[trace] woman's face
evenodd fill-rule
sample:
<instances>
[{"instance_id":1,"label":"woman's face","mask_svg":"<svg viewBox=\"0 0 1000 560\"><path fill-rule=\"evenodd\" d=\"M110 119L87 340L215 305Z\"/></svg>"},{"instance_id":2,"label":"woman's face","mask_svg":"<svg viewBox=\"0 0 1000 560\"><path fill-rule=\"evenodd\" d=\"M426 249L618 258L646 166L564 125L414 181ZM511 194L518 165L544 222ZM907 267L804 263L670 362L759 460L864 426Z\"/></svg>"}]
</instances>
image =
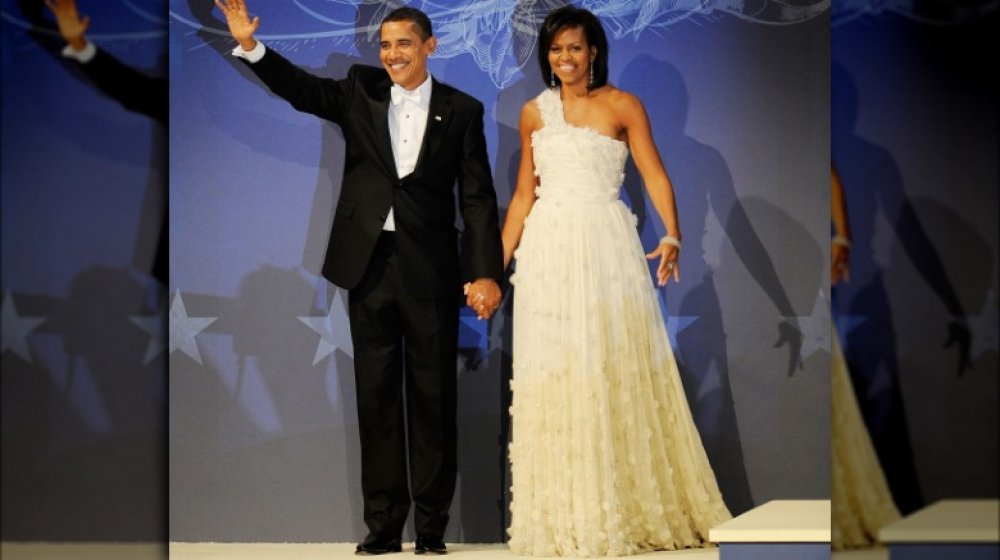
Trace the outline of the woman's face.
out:
<instances>
[{"instance_id":1,"label":"woman's face","mask_svg":"<svg viewBox=\"0 0 1000 560\"><path fill-rule=\"evenodd\" d=\"M548 59L552 70L564 85L572 85L581 82L585 84L589 81L590 64L596 56L596 48L588 45L584 31L579 27L568 27L557 31L549 48Z\"/></svg>"}]
</instances>

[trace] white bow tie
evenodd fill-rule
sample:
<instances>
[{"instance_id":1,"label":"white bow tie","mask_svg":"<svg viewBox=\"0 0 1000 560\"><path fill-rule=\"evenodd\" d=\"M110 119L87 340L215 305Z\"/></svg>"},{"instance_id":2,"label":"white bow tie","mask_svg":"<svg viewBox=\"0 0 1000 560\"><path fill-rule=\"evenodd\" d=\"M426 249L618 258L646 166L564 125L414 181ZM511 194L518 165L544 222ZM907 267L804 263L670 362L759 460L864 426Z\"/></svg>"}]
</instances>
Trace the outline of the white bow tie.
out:
<instances>
[{"instance_id":1,"label":"white bow tie","mask_svg":"<svg viewBox=\"0 0 1000 560\"><path fill-rule=\"evenodd\" d=\"M410 101L415 104L419 104L421 100L421 92L419 88L408 90L397 84L393 84L390 91L391 101L393 105L398 105L405 99Z\"/></svg>"}]
</instances>

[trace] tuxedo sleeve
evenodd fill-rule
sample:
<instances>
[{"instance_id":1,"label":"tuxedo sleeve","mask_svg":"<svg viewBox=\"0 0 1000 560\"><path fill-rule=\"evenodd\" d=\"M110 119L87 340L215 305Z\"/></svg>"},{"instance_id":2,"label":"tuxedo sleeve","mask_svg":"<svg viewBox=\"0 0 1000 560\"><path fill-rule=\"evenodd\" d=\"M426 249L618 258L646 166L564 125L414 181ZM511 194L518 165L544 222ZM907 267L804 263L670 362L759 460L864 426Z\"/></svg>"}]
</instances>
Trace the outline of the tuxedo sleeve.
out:
<instances>
[{"instance_id":1,"label":"tuxedo sleeve","mask_svg":"<svg viewBox=\"0 0 1000 560\"><path fill-rule=\"evenodd\" d=\"M95 54L90 61L76 65L91 82L104 94L117 101L128 110L145 115L165 125L168 115L168 84L166 79L149 76L132 69L98 47Z\"/></svg>"},{"instance_id":2,"label":"tuxedo sleeve","mask_svg":"<svg viewBox=\"0 0 1000 560\"><path fill-rule=\"evenodd\" d=\"M503 260L498 218L497 202L487 152L483 124L484 110L482 104L477 103L473 115L469 120L463 136L462 156L458 178L459 207L464 222L463 249L467 281L482 278L492 278L500 285L503 271Z\"/></svg>"},{"instance_id":3,"label":"tuxedo sleeve","mask_svg":"<svg viewBox=\"0 0 1000 560\"><path fill-rule=\"evenodd\" d=\"M254 73L273 93L286 100L297 110L315 115L321 118L340 124L351 97L355 81L356 67L351 68L346 79L340 80L316 76L298 67L272 49L268 48L261 59L253 63L243 61Z\"/></svg>"}]
</instances>

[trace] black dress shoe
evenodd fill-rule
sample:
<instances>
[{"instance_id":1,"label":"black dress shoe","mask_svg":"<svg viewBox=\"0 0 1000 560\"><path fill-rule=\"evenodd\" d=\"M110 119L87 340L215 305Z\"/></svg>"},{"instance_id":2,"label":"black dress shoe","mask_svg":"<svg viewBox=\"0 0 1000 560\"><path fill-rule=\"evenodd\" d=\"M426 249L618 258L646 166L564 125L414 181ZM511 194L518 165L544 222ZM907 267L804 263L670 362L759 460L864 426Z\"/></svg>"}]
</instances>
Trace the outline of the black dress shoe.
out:
<instances>
[{"instance_id":1,"label":"black dress shoe","mask_svg":"<svg viewBox=\"0 0 1000 560\"><path fill-rule=\"evenodd\" d=\"M438 536L428 535L418 535L415 544L415 554L423 554L427 553L436 554L446 554L447 552L446 546L442 538Z\"/></svg>"},{"instance_id":2,"label":"black dress shoe","mask_svg":"<svg viewBox=\"0 0 1000 560\"><path fill-rule=\"evenodd\" d=\"M377 555L395 552L401 552L401 544L399 538L392 538L381 535L373 534L369 534L362 542L357 545L355 555Z\"/></svg>"}]
</instances>

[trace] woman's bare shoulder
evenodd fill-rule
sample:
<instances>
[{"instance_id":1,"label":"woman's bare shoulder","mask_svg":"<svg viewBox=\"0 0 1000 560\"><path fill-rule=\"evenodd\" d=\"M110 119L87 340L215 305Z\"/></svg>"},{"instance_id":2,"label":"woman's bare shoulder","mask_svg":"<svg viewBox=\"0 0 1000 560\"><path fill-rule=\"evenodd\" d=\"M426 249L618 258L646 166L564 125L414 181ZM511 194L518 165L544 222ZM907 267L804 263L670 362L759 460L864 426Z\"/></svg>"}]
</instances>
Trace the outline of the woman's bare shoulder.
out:
<instances>
[{"instance_id":1,"label":"woman's bare shoulder","mask_svg":"<svg viewBox=\"0 0 1000 560\"><path fill-rule=\"evenodd\" d=\"M537 98L532 98L522 105L520 117L520 127L532 131L539 129L542 123L541 112L539 107Z\"/></svg>"},{"instance_id":2,"label":"woman's bare shoulder","mask_svg":"<svg viewBox=\"0 0 1000 560\"><path fill-rule=\"evenodd\" d=\"M609 85L608 90L605 94L608 103L614 107L617 111L625 110L629 111L642 110L643 106L639 97L632 93L622 89Z\"/></svg>"}]
</instances>

